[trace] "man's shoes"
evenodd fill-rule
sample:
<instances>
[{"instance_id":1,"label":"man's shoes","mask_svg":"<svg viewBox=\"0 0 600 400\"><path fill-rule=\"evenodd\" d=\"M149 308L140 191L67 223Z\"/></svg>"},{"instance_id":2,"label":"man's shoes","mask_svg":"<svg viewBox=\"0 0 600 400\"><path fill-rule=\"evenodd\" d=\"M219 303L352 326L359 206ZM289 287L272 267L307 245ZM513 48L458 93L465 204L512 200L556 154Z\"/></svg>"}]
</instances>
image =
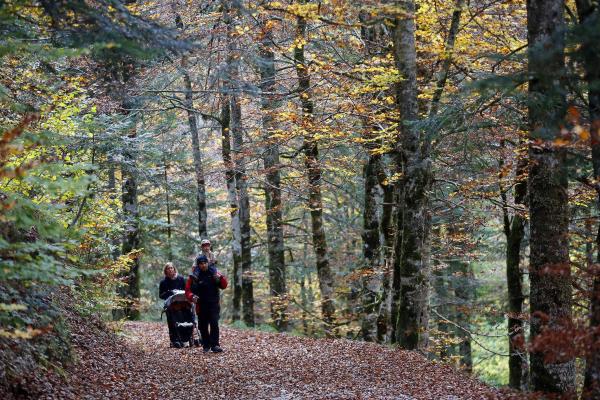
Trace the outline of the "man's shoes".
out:
<instances>
[{"instance_id":1,"label":"man's shoes","mask_svg":"<svg viewBox=\"0 0 600 400\"><path fill-rule=\"evenodd\" d=\"M203 352L207 353L208 352L210 351L210 348L208 347L203 347Z\"/></svg>"},{"instance_id":2,"label":"man's shoes","mask_svg":"<svg viewBox=\"0 0 600 400\"><path fill-rule=\"evenodd\" d=\"M211 349L212 352L214 353L218 353L223 352L223 349L219 346L213 346Z\"/></svg>"},{"instance_id":3,"label":"man's shoes","mask_svg":"<svg viewBox=\"0 0 600 400\"><path fill-rule=\"evenodd\" d=\"M178 341L175 341L177 342L173 342L175 343L173 344L175 348L182 348L184 346L183 343L182 343Z\"/></svg>"},{"instance_id":4,"label":"man's shoes","mask_svg":"<svg viewBox=\"0 0 600 400\"><path fill-rule=\"evenodd\" d=\"M200 340L198 339L194 339L194 343L193 341L195 347L200 347Z\"/></svg>"}]
</instances>

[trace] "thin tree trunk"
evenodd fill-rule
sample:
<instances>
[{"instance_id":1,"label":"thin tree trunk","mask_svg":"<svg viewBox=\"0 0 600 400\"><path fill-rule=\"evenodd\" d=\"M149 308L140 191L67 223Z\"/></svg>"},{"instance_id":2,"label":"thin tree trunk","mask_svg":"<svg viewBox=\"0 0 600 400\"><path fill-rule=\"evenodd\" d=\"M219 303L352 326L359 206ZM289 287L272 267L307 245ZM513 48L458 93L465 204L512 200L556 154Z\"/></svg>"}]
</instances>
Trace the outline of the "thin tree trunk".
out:
<instances>
[{"instance_id":1,"label":"thin tree trunk","mask_svg":"<svg viewBox=\"0 0 600 400\"><path fill-rule=\"evenodd\" d=\"M434 278L434 285L433 285L438 301L437 310L445 319L451 319L449 303L450 299L448 279L448 268L440 268L435 270L433 280ZM441 318L438 318L438 323L437 323L440 339L445 340L450 337L450 328L448 322ZM443 343L440 347L439 356L442 361L448 361L450 356L453 354L452 347Z\"/></svg>"},{"instance_id":2,"label":"thin tree trunk","mask_svg":"<svg viewBox=\"0 0 600 400\"><path fill-rule=\"evenodd\" d=\"M393 186L386 181L387 177L383 168L383 163L380 163L380 173L378 178L380 186L383 191L383 200L380 232L383 239L383 247L382 251L383 261L382 294L377 325L377 338L378 342L382 343L390 339L391 333L391 303L392 297L391 290L393 267L393 250L395 238L395 229L394 225L396 209L394 208L395 200L395 191Z\"/></svg>"},{"instance_id":3,"label":"thin tree trunk","mask_svg":"<svg viewBox=\"0 0 600 400\"><path fill-rule=\"evenodd\" d=\"M139 212L138 207L137 186L136 139L136 129L134 126L128 135L129 142L123 150L122 179L122 208L124 223L124 234L121 251L121 254L126 255L140 248ZM139 257L135 255L132 259L128 270L120 277L121 283L117 290L124 303L123 307L119 309L113 310L113 318L118 319L126 318L130 320L137 320L141 316L137 305L140 295ZM131 108L127 102L123 102L123 108L126 110Z\"/></svg>"},{"instance_id":4,"label":"thin tree trunk","mask_svg":"<svg viewBox=\"0 0 600 400\"><path fill-rule=\"evenodd\" d=\"M306 133L304 139L303 147L305 158L305 165L308 175L309 204L312 226L313 245L316 257L316 262L321 298L321 307L327 335L332 335L332 329L335 318L334 291L334 281L328 258L328 247L323 222L323 210L321 190L321 177L322 173L319 158L318 144L311 132L314 128L313 113L314 108L310 88L310 77L307 64L305 63L304 48L303 44L306 39L306 19L298 15L296 30L296 46L294 50L294 56L299 85L299 90L303 116L302 123Z\"/></svg>"},{"instance_id":5,"label":"thin tree trunk","mask_svg":"<svg viewBox=\"0 0 600 400\"><path fill-rule=\"evenodd\" d=\"M432 177L429 157L426 150L429 146L421 141L419 131L409 124L417 120L418 116L415 33L415 1L397 1L396 4L404 10L402 14L396 15L393 36L394 56L397 70L404 79L397 84L397 107L401 118L400 139L397 150L397 168L403 174L398 184L398 215L396 220L397 232L395 243L392 316L395 323L393 335L402 347L408 349L425 348L428 342L429 292L430 267L429 263L430 243L430 219L428 201L428 192Z\"/></svg>"},{"instance_id":6,"label":"thin tree trunk","mask_svg":"<svg viewBox=\"0 0 600 400\"><path fill-rule=\"evenodd\" d=\"M187 110L188 120L192 142L192 150L194 162L194 167L197 187L196 194L196 199L198 218L198 230L200 239L207 238L207 214L206 193L205 180L202 163L202 157L199 140L199 132L197 124L197 116L194 111L193 94L193 88L189 73L185 69L185 61L182 61L182 71L184 80L185 96L185 106Z\"/></svg>"},{"instance_id":7,"label":"thin tree trunk","mask_svg":"<svg viewBox=\"0 0 600 400\"><path fill-rule=\"evenodd\" d=\"M591 266L592 284L590 295L589 328L591 332L591 346L588 350L588 355L586 359L586 367L582 400L591 400L600 398L600 270L598 266L600 262L600 225L596 238L596 245L597 249L596 264ZM588 87L588 105L591 128L592 161L595 180L600 180L600 70L598 66L600 62L597 34L595 39L587 39L588 43L584 43L581 50L584 56L585 77ZM579 23L586 27L585 32L598 32L600 24L600 14L597 3L589 0L576 0ZM600 211L600 195L598 201L598 208Z\"/></svg>"},{"instance_id":8,"label":"thin tree trunk","mask_svg":"<svg viewBox=\"0 0 600 400\"><path fill-rule=\"evenodd\" d=\"M465 0L456 0L455 7L452 16L451 23L446 41L443 57L443 60L440 74L438 78L431 102L430 111L431 116L437 113L442 94L446 84L449 73L453 55L455 42L460 24L460 22L462 11L465 5Z\"/></svg>"},{"instance_id":9,"label":"thin tree trunk","mask_svg":"<svg viewBox=\"0 0 600 400\"><path fill-rule=\"evenodd\" d=\"M168 260L172 261L173 257L172 246L172 238L171 215L170 192L169 188L168 173L168 165L166 160L163 160L164 176L166 208L167 226L167 252Z\"/></svg>"},{"instance_id":10,"label":"thin tree trunk","mask_svg":"<svg viewBox=\"0 0 600 400\"><path fill-rule=\"evenodd\" d=\"M525 234L526 219L516 211L511 218L508 211L508 200L503 188L501 188L502 194L504 230L507 242L506 253L506 270L509 312L508 317L509 357L509 387L520 390L525 390L528 382L528 366L523 316L525 295L523 289L523 273L520 266L522 244ZM514 205L524 205L527 188L527 184L523 177L526 171L526 158L521 154L517 163L515 188L514 193Z\"/></svg>"},{"instance_id":11,"label":"thin tree trunk","mask_svg":"<svg viewBox=\"0 0 600 400\"><path fill-rule=\"evenodd\" d=\"M231 157L230 116L230 107L228 95L224 93L221 98L221 114L222 156L225 168L225 174L232 229L233 283L232 314L232 321L238 321L240 318L242 291L241 247L241 234L238 203L236 190L234 166Z\"/></svg>"},{"instance_id":12,"label":"thin tree trunk","mask_svg":"<svg viewBox=\"0 0 600 400\"><path fill-rule=\"evenodd\" d=\"M236 15L233 11L230 1L224 1L224 20L227 26L227 70L225 82L228 91L230 110L230 126L232 141L233 160L235 168L235 181L238 202L241 240L242 300L242 316L244 323L248 326L254 326L255 321L254 310L253 284L251 254L251 233L249 197L245 165L242 118L239 85L239 70L240 52L234 40L234 29Z\"/></svg>"},{"instance_id":13,"label":"thin tree trunk","mask_svg":"<svg viewBox=\"0 0 600 400\"><path fill-rule=\"evenodd\" d=\"M380 200L379 175L384 172L381 163L382 154L372 154L377 147L376 143L365 147L368 153L368 160L363 169L364 183L363 229L362 237L363 241L363 253L364 261L360 275L361 295L360 317L362 338L366 341L374 341L383 340L385 333L381 334L387 322L383 320L381 311L384 306L382 301L387 298L383 292L382 276L385 272L381 261L382 249L380 226ZM365 45L365 57L371 56L384 46L378 35L378 25L372 24L370 14L365 11L361 11L359 18L361 25L361 37ZM376 139L377 129L368 116L363 116L362 121L365 139ZM374 95L365 95L364 100L367 105L373 99Z\"/></svg>"},{"instance_id":14,"label":"thin tree trunk","mask_svg":"<svg viewBox=\"0 0 600 400\"><path fill-rule=\"evenodd\" d=\"M557 137L565 114L565 100L563 79L565 75L564 56L564 0L528 0L527 5L528 24L529 88L530 97L529 112L530 133L532 139L540 139L542 144L531 144L529 151L530 166L529 177L529 199L531 242L530 247L530 287L531 337L533 347L530 357L530 367L532 390L556 393L572 393L575 388L575 365L573 355L569 354L568 349L551 347L539 339L541 334L558 336L567 334L563 330L571 324L572 293L568 238L569 211L568 206L568 182L565 164L566 154L565 149L553 146L552 140Z\"/></svg>"},{"instance_id":15,"label":"thin tree trunk","mask_svg":"<svg viewBox=\"0 0 600 400\"><path fill-rule=\"evenodd\" d=\"M458 325L469 331L471 330L470 321L471 320L469 311L472 307L472 303L474 296L473 272L469 263L460 260L452 261L452 270L457 272L458 276L456 280L454 291L456 297L459 301L459 305L456 310L456 320ZM457 329L456 334L462 340L459 344L460 365L466 371L470 373L472 372L473 365L471 339L470 335L462 329Z\"/></svg>"},{"instance_id":16,"label":"thin tree trunk","mask_svg":"<svg viewBox=\"0 0 600 400\"><path fill-rule=\"evenodd\" d=\"M261 98L263 135L265 143L263 159L266 177L266 181L264 186L265 194L266 219L267 229L267 244L269 260L270 306L274 326L279 331L287 330L287 317L286 312L288 304L286 282L286 273L284 251L284 243L282 217L283 212L282 207L280 175L279 145L276 138L272 140L271 136L277 126L273 113L277 106L275 98L269 94L275 91L275 64L274 53L271 48L273 39L271 30L263 24L263 38L260 45L260 55L259 66L261 78Z\"/></svg>"},{"instance_id":17,"label":"thin tree trunk","mask_svg":"<svg viewBox=\"0 0 600 400\"><path fill-rule=\"evenodd\" d=\"M377 211L379 194L379 183L377 178L380 155L370 155L367 163L364 168L365 189L363 220L363 247L364 265L361 274L362 303L361 312L361 332L362 336L365 341L373 341L377 340L377 323L379 315L378 298L378 293L381 289L381 283L378 277L381 268L380 259L380 224Z\"/></svg>"},{"instance_id":18,"label":"thin tree trunk","mask_svg":"<svg viewBox=\"0 0 600 400\"><path fill-rule=\"evenodd\" d=\"M200 239L208 238L207 227L207 216L206 193L205 181L202 162L202 157L199 140L199 132L197 122L197 116L194 110L193 91L192 82L187 67L187 56L183 55L181 62L181 68L179 69L183 76L184 82L184 106L186 109L192 142L192 151L194 162L195 177L197 186L196 191L196 202L198 217L198 230ZM183 31L184 27L183 21L175 9L175 4L173 4L172 9L175 13L175 22L178 29Z\"/></svg>"}]
</instances>

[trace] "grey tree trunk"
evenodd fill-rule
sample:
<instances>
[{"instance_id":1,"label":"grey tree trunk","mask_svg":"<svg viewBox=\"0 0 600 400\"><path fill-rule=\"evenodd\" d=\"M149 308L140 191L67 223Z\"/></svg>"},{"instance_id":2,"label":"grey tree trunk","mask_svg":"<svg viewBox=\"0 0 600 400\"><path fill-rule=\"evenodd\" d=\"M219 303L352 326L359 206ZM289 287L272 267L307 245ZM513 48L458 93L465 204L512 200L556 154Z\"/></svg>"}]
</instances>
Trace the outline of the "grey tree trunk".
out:
<instances>
[{"instance_id":1,"label":"grey tree trunk","mask_svg":"<svg viewBox=\"0 0 600 400\"><path fill-rule=\"evenodd\" d=\"M233 161L235 169L235 183L237 194L241 238L242 302L242 316L244 323L248 326L254 326L255 321L254 310L253 284L251 254L251 233L249 196L245 166L242 117L240 99L239 80L240 82L239 70L240 52L234 40L234 34L237 15L234 11L230 1L224 1L224 18L227 28L227 68L225 82L228 92L230 111L230 127L232 142Z\"/></svg>"},{"instance_id":2,"label":"grey tree trunk","mask_svg":"<svg viewBox=\"0 0 600 400\"><path fill-rule=\"evenodd\" d=\"M294 50L294 59L296 63L296 67L303 117L302 121L307 133L304 138L303 148L305 159L305 165L308 175L309 206L311 219L313 246L316 257L316 262L321 298L321 307L326 333L331 336L335 317L334 292L334 281L328 258L328 247L323 222L323 210L321 190L321 177L322 173L319 158L318 144L311 132L314 126L313 113L314 109L310 87L310 76L308 66L305 62L304 49L303 43L306 39L306 19L301 16L297 16L296 34L297 44Z\"/></svg>"},{"instance_id":3,"label":"grey tree trunk","mask_svg":"<svg viewBox=\"0 0 600 400\"><path fill-rule=\"evenodd\" d=\"M192 150L194 162L194 167L197 187L196 196L198 219L198 230L200 239L207 238L207 214L206 193L205 180L202 163L202 157L199 140L199 132L197 122L197 116L194 111L193 94L193 88L189 73L185 69L185 65L182 65L182 71L184 80L185 100L185 104L192 142Z\"/></svg>"},{"instance_id":4,"label":"grey tree trunk","mask_svg":"<svg viewBox=\"0 0 600 400\"><path fill-rule=\"evenodd\" d=\"M532 390L555 393L572 393L575 389L575 369L574 356L560 353L562 349L552 348L538 339L542 333L546 335L558 335L571 321L572 290L568 240L569 211L568 206L568 182L565 164L566 153L564 148L553 146L552 140L557 137L565 114L564 63L564 19L565 5L564 0L528 0L527 5L528 25L529 89L530 97L529 112L530 134L533 139L540 139L542 144L531 144L529 151L530 169L529 173L530 245L530 292L531 338L534 346L530 356L530 367Z\"/></svg>"},{"instance_id":5,"label":"grey tree trunk","mask_svg":"<svg viewBox=\"0 0 600 400\"><path fill-rule=\"evenodd\" d=\"M279 331L286 331L288 322L286 313L288 304L287 294L286 273L284 250L284 241L282 220L283 216L281 193L279 146L277 139L272 139L271 136L277 126L273 113L277 107L277 102L272 94L275 90L275 59L272 44L273 39L271 30L263 24L264 35L260 45L260 54L259 65L261 80L261 99L263 136L265 143L263 159L265 171L265 200L267 235L267 244L269 259L270 304L272 320L275 328Z\"/></svg>"},{"instance_id":6,"label":"grey tree trunk","mask_svg":"<svg viewBox=\"0 0 600 400\"><path fill-rule=\"evenodd\" d=\"M234 166L232 161L231 154L230 121L230 107L228 95L223 93L221 99L221 113L220 117L221 123L222 147L222 156L225 168L225 174L229 206L230 210L232 229L232 249L233 265L232 280L233 286L232 309L232 321L236 321L240 319L242 291L241 247L241 234L238 203L236 190Z\"/></svg>"},{"instance_id":7,"label":"grey tree trunk","mask_svg":"<svg viewBox=\"0 0 600 400\"><path fill-rule=\"evenodd\" d=\"M419 131L410 125L418 119L416 55L415 40L415 1L397 1L396 3L405 13L396 15L393 36L394 57L397 69L403 78L397 85L396 103L402 123L399 134L401 138L397 147L397 166L402 175L398 184L398 214L396 220L397 233L395 241L394 274L393 281L392 318L395 323L393 334L396 340L404 349L426 348L428 340L430 257L430 219L428 203L428 192L432 177L427 143L421 141Z\"/></svg>"},{"instance_id":8,"label":"grey tree trunk","mask_svg":"<svg viewBox=\"0 0 600 400\"><path fill-rule=\"evenodd\" d=\"M168 164L166 160L167 159L163 159L164 178L165 192L166 209L167 225L167 252L168 260L172 261L173 257L172 244L172 238L171 215L170 192L168 176Z\"/></svg>"},{"instance_id":9,"label":"grey tree trunk","mask_svg":"<svg viewBox=\"0 0 600 400\"><path fill-rule=\"evenodd\" d=\"M586 359L586 367L582 400L591 400L600 398L600 347L600 299L600 271L597 266L600 262L600 227L599 225L596 240L597 253L596 258L596 265L592 265L592 285L590 295L589 328L591 332L592 347L588 349L588 355ZM584 57L585 77L588 87L588 106L591 129L592 162L595 180L600 180L600 70L598 66L600 62L600 50L596 35L595 39L589 38L587 43L583 43L582 50ZM576 5L580 24L585 27L584 32L598 32L600 28L600 12L598 8L598 3L590 0L577 0ZM600 210L600 195L597 206Z\"/></svg>"},{"instance_id":10,"label":"grey tree trunk","mask_svg":"<svg viewBox=\"0 0 600 400\"><path fill-rule=\"evenodd\" d=\"M456 39L459 29L462 11L465 5L465 0L456 0L455 7L452 16L451 23L445 45L445 52L439 77L436 83L436 87L433 94L430 110L430 115L434 115L437 113L442 94L446 84L450 69Z\"/></svg>"},{"instance_id":11,"label":"grey tree trunk","mask_svg":"<svg viewBox=\"0 0 600 400\"><path fill-rule=\"evenodd\" d=\"M382 242L380 214L381 215L381 197L380 179L386 180L379 175L384 174L382 164L382 155L372 153L379 145L372 140L377 140L377 133L378 129L369 116L364 116L362 120L364 137L371 140L365 148L368 153L368 159L366 164L363 168L364 186L363 231L362 235L363 243L363 255L364 259L360 276L361 296L360 315L362 339L366 341L384 341L387 324L387 316L385 312L387 296L383 283L385 271L382 262ZM361 26L361 37L365 45L365 57L369 57L381 52L385 45L379 24L374 24L369 12L363 11L359 15ZM366 104L375 97L372 93L364 96ZM376 113L377 109L370 112Z\"/></svg>"},{"instance_id":12,"label":"grey tree trunk","mask_svg":"<svg viewBox=\"0 0 600 400\"><path fill-rule=\"evenodd\" d=\"M383 163L380 163L381 171L378 176L380 186L383 191L383 200L380 231L383 241L382 255L383 261L382 294L377 324L377 340L381 343L390 339L391 333L391 304L392 296L391 292L393 268L393 252L395 237L395 214L397 211L394 206L395 202L395 193L394 186L386 181L387 176L383 170Z\"/></svg>"},{"instance_id":13,"label":"grey tree trunk","mask_svg":"<svg viewBox=\"0 0 600 400\"><path fill-rule=\"evenodd\" d=\"M192 82L187 67L187 57L185 54L181 60L181 67L179 70L183 76L184 82L184 107L186 110L192 143L192 149L196 182L197 186L196 195L196 202L198 217L198 230L200 239L207 238L207 217L206 192L205 181L202 162L202 156L199 141L199 133L197 121L197 116L194 107ZM176 9L175 4L172 4L172 10L175 14L175 22L178 29L183 31L184 25L182 20Z\"/></svg>"},{"instance_id":14,"label":"grey tree trunk","mask_svg":"<svg viewBox=\"0 0 600 400\"><path fill-rule=\"evenodd\" d=\"M364 264L361 276L362 301L361 312L361 333L364 341L376 341L379 312L378 295L382 287L379 277L381 273L380 234L380 223L378 215L379 193L379 183L377 177L380 159L380 155L370 155L367 163L364 167L365 190L363 220L363 248Z\"/></svg>"}]
</instances>

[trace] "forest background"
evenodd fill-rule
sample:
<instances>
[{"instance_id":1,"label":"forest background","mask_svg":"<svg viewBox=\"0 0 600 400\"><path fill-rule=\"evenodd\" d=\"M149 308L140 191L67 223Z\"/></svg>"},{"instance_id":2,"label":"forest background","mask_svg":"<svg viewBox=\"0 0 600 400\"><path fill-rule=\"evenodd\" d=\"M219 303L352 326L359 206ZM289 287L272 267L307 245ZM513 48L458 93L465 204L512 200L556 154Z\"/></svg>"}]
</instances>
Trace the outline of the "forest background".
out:
<instances>
[{"instance_id":1,"label":"forest background","mask_svg":"<svg viewBox=\"0 0 600 400\"><path fill-rule=\"evenodd\" d=\"M220 269L230 277L233 286L223 294L222 319L239 328L256 328L317 337L342 336L421 350L432 359L453 363L494 385L559 392L592 387L600 367L597 351L599 316L597 177L600 173L598 71L600 34L597 5L588 1L433 0L429 1L135 1L15 1L0 1L1 110L0 171L1 230L2 340L34 340L46 334L52 313L30 316L31 293L46 293L56 286L69 287L82 313L100 313L110 319L159 319L162 306L156 292L165 262L173 261L182 275L188 275L201 238L211 238Z\"/></svg>"}]
</instances>

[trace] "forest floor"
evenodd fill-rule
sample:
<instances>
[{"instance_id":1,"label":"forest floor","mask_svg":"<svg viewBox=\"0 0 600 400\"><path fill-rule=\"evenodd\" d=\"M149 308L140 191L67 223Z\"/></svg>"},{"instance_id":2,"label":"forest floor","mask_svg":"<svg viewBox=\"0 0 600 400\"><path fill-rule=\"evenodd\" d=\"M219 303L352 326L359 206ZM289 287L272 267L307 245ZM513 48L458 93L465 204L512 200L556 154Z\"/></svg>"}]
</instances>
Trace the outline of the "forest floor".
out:
<instances>
[{"instance_id":1,"label":"forest floor","mask_svg":"<svg viewBox=\"0 0 600 400\"><path fill-rule=\"evenodd\" d=\"M466 399L499 399L504 397L500 392L449 366L432 363L416 352L404 351L370 343L340 339L315 339L222 327L221 344L225 351L219 354L203 353L201 348L169 349L166 323L144 322L129 322L124 325L122 334L116 335L101 328L101 324L77 323L71 322L71 333L78 361L66 370L64 376L35 377L27 383L37 388L23 397L71 399L261 399L433 399L437 400Z\"/></svg>"}]
</instances>

